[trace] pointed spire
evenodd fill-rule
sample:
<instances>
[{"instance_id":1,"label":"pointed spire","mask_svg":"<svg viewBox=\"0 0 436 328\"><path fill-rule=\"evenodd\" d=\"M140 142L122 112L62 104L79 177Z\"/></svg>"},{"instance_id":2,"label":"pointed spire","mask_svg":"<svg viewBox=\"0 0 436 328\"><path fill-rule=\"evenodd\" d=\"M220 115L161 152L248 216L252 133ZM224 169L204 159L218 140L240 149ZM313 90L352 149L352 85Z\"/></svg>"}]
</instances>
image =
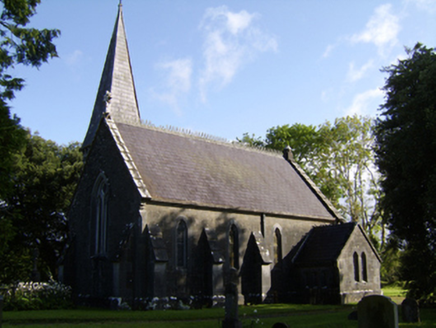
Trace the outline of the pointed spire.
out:
<instances>
[{"instance_id":1,"label":"pointed spire","mask_svg":"<svg viewBox=\"0 0 436 328\"><path fill-rule=\"evenodd\" d=\"M99 87L91 119L85 139L82 146L84 148L88 147L92 142L99 124L102 116L109 115L114 121L132 122L140 122L140 117L129 54L123 19L122 4L120 0L119 5L118 13L101 78Z\"/></svg>"}]
</instances>

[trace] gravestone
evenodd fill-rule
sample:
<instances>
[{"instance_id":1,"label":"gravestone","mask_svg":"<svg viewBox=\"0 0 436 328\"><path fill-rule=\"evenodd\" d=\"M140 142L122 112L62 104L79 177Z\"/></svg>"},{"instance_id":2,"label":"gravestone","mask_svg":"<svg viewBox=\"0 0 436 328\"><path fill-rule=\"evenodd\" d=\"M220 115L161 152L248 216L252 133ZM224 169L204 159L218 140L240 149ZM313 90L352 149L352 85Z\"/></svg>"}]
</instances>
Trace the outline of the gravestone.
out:
<instances>
[{"instance_id":1,"label":"gravestone","mask_svg":"<svg viewBox=\"0 0 436 328\"><path fill-rule=\"evenodd\" d=\"M388 297L383 296L379 295L372 295L363 298L358 304L358 328L398 328L398 309L396 304Z\"/></svg>"},{"instance_id":2,"label":"gravestone","mask_svg":"<svg viewBox=\"0 0 436 328\"><path fill-rule=\"evenodd\" d=\"M0 295L0 328L2 327L2 323L3 319L2 319L3 303L3 297L4 296Z\"/></svg>"},{"instance_id":3,"label":"gravestone","mask_svg":"<svg viewBox=\"0 0 436 328\"><path fill-rule=\"evenodd\" d=\"M420 322L420 318L418 302L414 299L410 298L405 298L401 305L402 313L402 320L407 323L415 323Z\"/></svg>"},{"instance_id":4,"label":"gravestone","mask_svg":"<svg viewBox=\"0 0 436 328\"><path fill-rule=\"evenodd\" d=\"M355 310L351 312L348 316L348 320L356 320L357 322L358 318L358 314L357 310Z\"/></svg>"},{"instance_id":5,"label":"gravestone","mask_svg":"<svg viewBox=\"0 0 436 328\"><path fill-rule=\"evenodd\" d=\"M272 327L273 328L289 328L289 327L286 323L280 322L275 323Z\"/></svg>"},{"instance_id":6,"label":"gravestone","mask_svg":"<svg viewBox=\"0 0 436 328\"><path fill-rule=\"evenodd\" d=\"M222 328L241 328L243 324L239 321L238 314L238 300L237 277L237 272L233 267L230 271L225 287L225 318L222 323Z\"/></svg>"}]
</instances>

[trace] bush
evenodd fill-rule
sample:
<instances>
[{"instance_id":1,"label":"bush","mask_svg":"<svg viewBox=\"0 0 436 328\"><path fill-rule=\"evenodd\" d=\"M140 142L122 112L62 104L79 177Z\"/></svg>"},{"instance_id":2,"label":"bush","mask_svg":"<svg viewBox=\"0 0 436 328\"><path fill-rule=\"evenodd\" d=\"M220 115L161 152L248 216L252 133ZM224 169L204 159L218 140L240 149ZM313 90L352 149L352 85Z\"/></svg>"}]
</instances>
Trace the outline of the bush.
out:
<instances>
[{"instance_id":1,"label":"bush","mask_svg":"<svg viewBox=\"0 0 436 328\"><path fill-rule=\"evenodd\" d=\"M13 310L36 310L59 309L66 309L72 307L71 288L58 282L51 280L52 281L39 283L37 282L21 282L17 284L7 286L3 289L4 301L4 311Z\"/></svg>"}]
</instances>

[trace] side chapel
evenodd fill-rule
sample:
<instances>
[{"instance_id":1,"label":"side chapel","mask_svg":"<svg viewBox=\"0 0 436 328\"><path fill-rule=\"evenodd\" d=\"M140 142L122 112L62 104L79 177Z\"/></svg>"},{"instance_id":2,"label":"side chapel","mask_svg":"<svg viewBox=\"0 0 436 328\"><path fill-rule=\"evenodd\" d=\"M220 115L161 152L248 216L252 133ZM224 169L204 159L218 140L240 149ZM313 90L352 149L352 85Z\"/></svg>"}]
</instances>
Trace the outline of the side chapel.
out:
<instances>
[{"instance_id":1,"label":"side chapel","mask_svg":"<svg viewBox=\"0 0 436 328\"><path fill-rule=\"evenodd\" d=\"M120 4L88 130L83 143L85 166L69 212L70 240L59 270L62 281L72 286L78 301L104 305L111 299L121 299L137 309L152 301L175 300L198 306L211 306L222 303L230 271L236 272L240 303L283 302L314 303L354 303L366 294L380 293L380 258L361 227L355 223L347 223L296 163L289 147L282 154L222 141L188 132L161 128L141 123L125 32L122 9Z\"/></svg>"}]
</instances>

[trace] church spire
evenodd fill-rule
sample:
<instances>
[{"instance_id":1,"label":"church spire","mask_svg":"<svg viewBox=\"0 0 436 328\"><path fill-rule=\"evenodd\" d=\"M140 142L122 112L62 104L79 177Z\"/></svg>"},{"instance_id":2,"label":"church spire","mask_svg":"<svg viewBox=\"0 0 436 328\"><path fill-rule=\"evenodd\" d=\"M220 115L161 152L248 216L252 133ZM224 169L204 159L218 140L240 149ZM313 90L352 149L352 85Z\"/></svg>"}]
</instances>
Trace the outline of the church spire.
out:
<instances>
[{"instance_id":1,"label":"church spire","mask_svg":"<svg viewBox=\"0 0 436 328\"><path fill-rule=\"evenodd\" d=\"M115 121L131 122L132 123L140 121L140 117L129 54L123 19L122 4L120 0L119 5L118 13L101 78L99 87L91 119L85 139L82 145L84 149L91 145L102 116L108 115Z\"/></svg>"}]
</instances>

